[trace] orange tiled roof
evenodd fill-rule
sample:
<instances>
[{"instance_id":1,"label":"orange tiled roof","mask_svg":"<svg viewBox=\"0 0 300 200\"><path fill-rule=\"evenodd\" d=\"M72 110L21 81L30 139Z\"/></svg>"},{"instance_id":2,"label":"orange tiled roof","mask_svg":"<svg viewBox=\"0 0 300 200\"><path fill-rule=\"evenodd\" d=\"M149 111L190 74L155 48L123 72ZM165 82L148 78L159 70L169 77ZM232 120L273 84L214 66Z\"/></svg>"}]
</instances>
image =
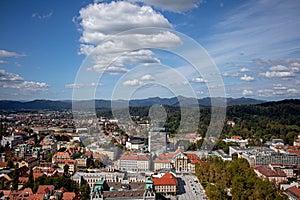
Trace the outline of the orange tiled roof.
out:
<instances>
[{"instance_id":1,"label":"orange tiled roof","mask_svg":"<svg viewBox=\"0 0 300 200\"><path fill-rule=\"evenodd\" d=\"M8 162L0 162L0 168L8 167L7 166Z\"/></svg>"},{"instance_id":2,"label":"orange tiled roof","mask_svg":"<svg viewBox=\"0 0 300 200\"><path fill-rule=\"evenodd\" d=\"M55 153L53 157L65 157L69 158L70 156L68 152L58 152L56 153Z\"/></svg>"},{"instance_id":3,"label":"orange tiled roof","mask_svg":"<svg viewBox=\"0 0 300 200\"><path fill-rule=\"evenodd\" d=\"M73 200L73 198L77 195L73 192L64 192L63 195L62 200Z\"/></svg>"},{"instance_id":4,"label":"orange tiled roof","mask_svg":"<svg viewBox=\"0 0 300 200\"><path fill-rule=\"evenodd\" d=\"M142 160L146 161L144 160L148 160L151 158L147 155L141 155L127 154L123 154L119 160Z\"/></svg>"},{"instance_id":5,"label":"orange tiled roof","mask_svg":"<svg viewBox=\"0 0 300 200\"><path fill-rule=\"evenodd\" d=\"M28 177L19 177L18 182L22 184L26 183L27 181L28 183Z\"/></svg>"},{"instance_id":6,"label":"orange tiled roof","mask_svg":"<svg viewBox=\"0 0 300 200\"><path fill-rule=\"evenodd\" d=\"M267 166L261 166L263 165L254 167L254 169L258 171L262 174L267 177L286 177L286 175L284 171L280 170L275 170L277 171L269 169Z\"/></svg>"},{"instance_id":7,"label":"orange tiled roof","mask_svg":"<svg viewBox=\"0 0 300 200\"><path fill-rule=\"evenodd\" d=\"M298 188L294 186L289 188L286 190L286 193L293 197L295 199L300 200L300 189L298 189Z\"/></svg>"},{"instance_id":8,"label":"orange tiled roof","mask_svg":"<svg viewBox=\"0 0 300 200\"><path fill-rule=\"evenodd\" d=\"M162 177L158 178L154 177L152 178L153 182L153 183L155 186L158 185L176 185L176 186L178 185L178 181L176 177L171 173L167 172L169 173L164 174Z\"/></svg>"},{"instance_id":9,"label":"orange tiled roof","mask_svg":"<svg viewBox=\"0 0 300 200\"><path fill-rule=\"evenodd\" d=\"M241 140L244 139L240 136L235 135L230 138L232 139L237 139Z\"/></svg>"},{"instance_id":10,"label":"orange tiled roof","mask_svg":"<svg viewBox=\"0 0 300 200\"><path fill-rule=\"evenodd\" d=\"M33 176L34 180L35 180L40 177L44 175L43 173L33 173Z\"/></svg>"},{"instance_id":11,"label":"orange tiled roof","mask_svg":"<svg viewBox=\"0 0 300 200\"><path fill-rule=\"evenodd\" d=\"M77 161L73 159L69 159L65 160L63 159L59 159L55 161L58 163L62 163L69 164L75 164L76 162Z\"/></svg>"},{"instance_id":12,"label":"orange tiled roof","mask_svg":"<svg viewBox=\"0 0 300 200\"><path fill-rule=\"evenodd\" d=\"M44 196L43 194L33 194L29 196L28 199L29 200L43 200Z\"/></svg>"},{"instance_id":13,"label":"orange tiled roof","mask_svg":"<svg viewBox=\"0 0 300 200\"><path fill-rule=\"evenodd\" d=\"M51 191L54 186L52 185L39 185L37 192L37 194L45 194Z\"/></svg>"}]
</instances>

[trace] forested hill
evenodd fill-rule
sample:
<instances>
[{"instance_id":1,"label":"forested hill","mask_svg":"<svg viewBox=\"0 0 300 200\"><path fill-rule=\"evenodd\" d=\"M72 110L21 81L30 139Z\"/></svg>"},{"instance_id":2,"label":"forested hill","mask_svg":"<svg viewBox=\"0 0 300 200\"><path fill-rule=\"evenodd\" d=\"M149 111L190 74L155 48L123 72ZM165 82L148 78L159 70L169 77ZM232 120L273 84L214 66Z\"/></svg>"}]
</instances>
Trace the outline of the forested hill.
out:
<instances>
[{"instance_id":1,"label":"forested hill","mask_svg":"<svg viewBox=\"0 0 300 200\"><path fill-rule=\"evenodd\" d=\"M16 101L0 100L0 110L5 111L35 110L68 110L72 109L72 100L64 101L40 100L28 101ZM165 98L156 97L144 99L134 99L129 101L129 105L138 107L145 106L159 105L172 106L178 106L182 105L190 107L211 107L211 98L204 98L196 100L189 98L178 96L179 97ZM88 108L92 105L95 105L96 109L105 110L111 109L112 102L120 108L125 108L128 106L128 102L124 100L114 100L116 101L104 100L99 99L97 100L88 100L76 101L76 105L80 105L83 109ZM252 105L262 103L266 101L248 98L226 98L228 99L220 98L214 98L215 102L223 102L226 100L228 106L235 105Z\"/></svg>"},{"instance_id":2,"label":"forested hill","mask_svg":"<svg viewBox=\"0 0 300 200\"><path fill-rule=\"evenodd\" d=\"M228 107L227 112L227 116L228 118L237 119L241 118L244 119L252 119L258 116L261 118L269 118L278 122L279 123L288 124L293 125L291 124L299 125L300 127L300 100L298 99L288 99L290 100L285 100L274 102L268 102L256 105L238 106L240 105L232 106Z\"/></svg>"},{"instance_id":3,"label":"forested hill","mask_svg":"<svg viewBox=\"0 0 300 200\"><path fill-rule=\"evenodd\" d=\"M257 105L239 106L234 106L228 107L227 112L227 119L234 120L237 125L232 128L227 127L229 126L225 126L223 130L223 135L231 136L234 135L239 135L245 138L253 138L262 139L265 141L275 138L280 138L284 140L286 144L292 145L294 140L300 133L300 99L291 99L275 102L269 102Z\"/></svg>"}]
</instances>

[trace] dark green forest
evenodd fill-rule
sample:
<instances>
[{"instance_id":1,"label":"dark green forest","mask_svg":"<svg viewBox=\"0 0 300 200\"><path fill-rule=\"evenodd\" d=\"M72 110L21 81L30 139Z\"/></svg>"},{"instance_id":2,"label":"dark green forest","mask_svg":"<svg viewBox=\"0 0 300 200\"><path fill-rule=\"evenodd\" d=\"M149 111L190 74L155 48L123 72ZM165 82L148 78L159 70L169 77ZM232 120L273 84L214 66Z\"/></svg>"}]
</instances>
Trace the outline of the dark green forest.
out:
<instances>
[{"instance_id":1,"label":"dark green forest","mask_svg":"<svg viewBox=\"0 0 300 200\"><path fill-rule=\"evenodd\" d=\"M228 106L227 109L225 123L222 131L221 138L230 137L233 135L238 135L244 138L251 138L255 144L258 144L262 138L263 142L268 141L274 138L279 138L284 140L287 144L292 145L294 138L300 134L300 100L296 99L292 99L275 102L270 102L254 105L242 105ZM177 134L181 118L181 112L180 107L164 106L164 108L167 114L167 119L164 126L170 134ZM200 117L197 132L204 137L209 125L211 116L211 108L205 107L200 109ZM145 106L141 107L129 107L129 113L133 116L140 116L139 119L146 120L150 120L148 117L150 106ZM112 117L112 114L110 110L99 110L97 113L98 116L107 117ZM191 121L193 121L192 117L199 116L199 110L193 107L189 107L190 111L189 117L191 117ZM233 120L236 126L232 127L226 124L226 120ZM194 129L193 124L190 125L190 130ZM137 119L133 118L134 122ZM188 127L186 132L189 132Z\"/></svg>"}]
</instances>

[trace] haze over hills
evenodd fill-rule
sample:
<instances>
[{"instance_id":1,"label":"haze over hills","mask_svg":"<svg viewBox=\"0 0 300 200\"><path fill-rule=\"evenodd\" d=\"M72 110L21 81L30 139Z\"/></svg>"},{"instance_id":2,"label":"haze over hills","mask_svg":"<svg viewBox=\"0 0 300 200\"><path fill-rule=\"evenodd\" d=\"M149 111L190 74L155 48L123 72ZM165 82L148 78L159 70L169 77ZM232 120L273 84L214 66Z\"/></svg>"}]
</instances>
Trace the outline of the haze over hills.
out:
<instances>
[{"instance_id":1,"label":"haze over hills","mask_svg":"<svg viewBox=\"0 0 300 200\"><path fill-rule=\"evenodd\" d=\"M41 100L35 100L26 102L20 101L0 100L0 110L11 110L15 111L20 110L65 110L72 109L72 101L70 100L63 101ZM158 104L158 105L179 106L188 106L195 107L193 106L206 107L211 107L211 98L208 97L196 100L197 99L188 98L180 96L179 97L165 98L155 97L144 99L129 100L129 106L150 106ZM124 100L116 100L112 101L108 100L96 100L95 105L95 109L110 109L112 104L118 107L125 107L128 105L128 101ZM266 101L248 98L227 98L227 106L238 105L249 105L258 104L266 102ZM94 103L94 100L84 100L75 102L83 107L88 107ZM217 101L224 102L224 99L220 98L214 98L215 103Z\"/></svg>"}]
</instances>

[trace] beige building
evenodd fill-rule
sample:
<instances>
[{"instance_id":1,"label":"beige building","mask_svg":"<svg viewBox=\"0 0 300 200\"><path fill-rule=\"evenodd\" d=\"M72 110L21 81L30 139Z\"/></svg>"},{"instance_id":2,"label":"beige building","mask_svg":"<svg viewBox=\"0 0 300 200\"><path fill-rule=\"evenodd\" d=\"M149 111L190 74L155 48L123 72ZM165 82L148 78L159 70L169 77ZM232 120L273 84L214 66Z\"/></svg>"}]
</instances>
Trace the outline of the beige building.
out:
<instances>
[{"instance_id":1,"label":"beige building","mask_svg":"<svg viewBox=\"0 0 300 200\"><path fill-rule=\"evenodd\" d=\"M148 171L150 168L150 156L147 154L134 154L126 153L121 156L118 162L118 167L120 171L126 171L137 172L141 172Z\"/></svg>"},{"instance_id":2,"label":"beige building","mask_svg":"<svg viewBox=\"0 0 300 200\"><path fill-rule=\"evenodd\" d=\"M71 179L75 181L76 183L80 185L81 177L85 179L83 180L86 180L90 187L91 188L93 188L95 183L100 180L104 180L108 182L120 182L124 179L125 175L124 173L112 172L108 172L92 173L78 172L72 176Z\"/></svg>"}]
</instances>

